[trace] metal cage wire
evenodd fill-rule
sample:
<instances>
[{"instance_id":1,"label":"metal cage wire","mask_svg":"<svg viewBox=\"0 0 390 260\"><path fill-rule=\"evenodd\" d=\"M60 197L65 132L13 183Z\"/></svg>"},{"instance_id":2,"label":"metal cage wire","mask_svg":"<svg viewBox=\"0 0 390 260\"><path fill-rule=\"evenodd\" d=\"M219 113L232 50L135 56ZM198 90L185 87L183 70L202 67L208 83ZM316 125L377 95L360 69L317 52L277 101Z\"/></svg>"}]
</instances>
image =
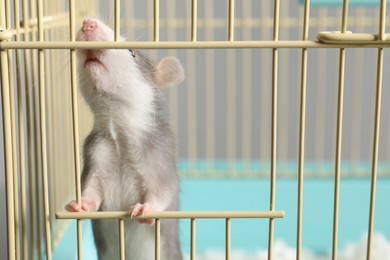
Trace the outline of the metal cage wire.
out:
<instances>
[{"instance_id":1,"label":"metal cage wire","mask_svg":"<svg viewBox=\"0 0 390 260\"><path fill-rule=\"evenodd\" d=\"M280 90L280 70L284 65L279 62L284 50L296 49L300 51L299 99L297 161L298 195L296 253L297 259L301 259L302 249L302 214L307 120L308 57L311 49L318 50L339 49L335 143L334 160L334 199L332 259L337 259L340 180L341 176L346 55L347 49L377 49L376 82L371 167L371 187L368 230L367 259L371 257L378 161L381 120L381 98L383 77L384 49L388 47L390 36L385 32L386 20L386 0L380 1L377 30L369 33L348 33L348 0L342 1L340 32L320 32L315 40L309 40L310 16L310 0L305 0L299 17L290 21L302 30L302 40L281 39L280 35L289 21L283 19L288 9L288 1L275 0L272 4L262 3L265 14L260 20L237 18L237 1L226 0L226 16L220 19L213 19L213 1L187 1L187 19L174 23L168 19L176 15L169 7L166 11L172 13L162 17L160 0L148 1L149 19L135 19L129 30L135 30L139 25L151 29L151 40L118 42L122 27L127 27L127 16L123 19L122 7L135 17L134 9L119 0L113 2L115 42L75 42L76 24L87 13L93 15L99 14L100 3L91 0L80 6L73 0L69 0L66 13L62 4L54 1L32 0L15 1L1 0L0 5L0 27L4 29L0 32L2 107L7 208L8 259L33 259L37 256L52 259L52 249L68 222L54 222L54 219L77 219L78 259L82 259L82 219L107 218L118 219L118 228L120 235L120 259L124 259L124 218L128 218L126 212L67 213L60 211L64 202L75 193L79 203L81 199L80 168L80 140L88 130L90 124L89 113L84 104L78 101L76 59L76 49L95 48L121 48L166 50L175 55L179 49L186 49L188 68L194 67L197 49L205 49L207 73L205 81L206 86L216 84L214 69L216 49L228 49L226 58L228 70L226 89L226 109L231 116L227 120L226 157L232 161L237 157L237 147L241 145L242 160L251 161L254 148L250 138L254 133L253 127L247 127L238 132L236 128L238 124L235 75L237 57L234 50L243 49L243 63L252 63L250 50L271 50L269 72L271 89L268 111L270 126L268 132L269 146L263 145L259 154L269 153L269 165L266 169L270 183L269 211L239 212L155 212L145 217L156 219L156 238L155 259L160 259L159 247L160 218L189 218L191 227L191 259L196 259L196 220L200 218L221 218L226 220L226 259L230 259L230 219L235 218L269 218L268 259L273 259L274 218L282 218L285 212L277 210L275 201L279 159L277 155L284 152L277 142L281 138L289 139L278 130L285 125L279 119L280 101L283 94ZM188 119L186 123L187 148L185 156L195 161L199 160L200 149L197 145L199 138L196 121L198 110L194 71L187 70L187 106ZM216 112L214 108L215 89L210 88L204 102L206 109L205 122L209 126L204 137L206 141L204 157L215 163L218 158L216 148ZM253 89L246 87L252 84L252 76L244 76L242 88L242 124L247 126L253 124L252 119L255 113L250 102ZM271 29L272 39L251 40L251 28L263 22ZM177 101L169 105L171 124L175 130L179 127L178 110L179 105ZM333 23L336 19L328 19L327 9L318 9L326 15L313 18L317 25ZM189 28L187 40L174 40L179 26ZM218 24L225 28L224 40L213 39ZM62 82L57 82L58 87L48 87L61 72L64 76ZM242 1L243 12L251 13L250 1ZM168 93L169 101L179 99L177 89ZM56 61L62 58L69 58L69 64L62 66ZM238 27L242 30L245 40L237 40ZM48 174L59 170L65 173L74 172L74 174ZM161 30L166 30L167 40L162 40ZM168 0L165 4L174 7L173 0ZM205 7L205 12L198 12L202 3ZM63 29L67 30L68 38L63 35ZM206 169L213 177L213 169ZM360 26L355 16L355 26ZM271 17L266 10L273 10ZM41 241L45 241L45 246L41 247ZM47 73L49 66L53 71Z\"/></svg>"}]
</instances>

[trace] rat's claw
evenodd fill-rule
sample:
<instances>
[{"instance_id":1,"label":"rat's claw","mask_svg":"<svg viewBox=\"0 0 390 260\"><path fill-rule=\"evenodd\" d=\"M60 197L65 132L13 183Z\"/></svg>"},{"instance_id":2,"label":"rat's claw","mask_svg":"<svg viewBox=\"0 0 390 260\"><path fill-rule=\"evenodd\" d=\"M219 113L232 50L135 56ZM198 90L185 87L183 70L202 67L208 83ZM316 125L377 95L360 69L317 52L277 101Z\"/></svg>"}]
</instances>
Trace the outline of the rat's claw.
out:
<instances>
[{"instance_id":1,"label":"rat's claw","mask_svg":"<svg viewBox=\"0 0 390 260\"><path fill-rule=\"evenodd\" d=\"M143 204L137 203L137 204L131 207L130 210L130 217L132 218L135 216L142 216L149 212L153 211L153 210L149 203L145 203ZM143 223L151 225L154 224L155 220L153 219L144 219L140 218L136 220L140 223Z\"/></svg>"},{"instance_id":2,"label":"rat's claw","mask_svg":"<svg viewBox=\"0 0 390 260\"><path fill-rule=\"evenodd\" d=\"M66 210L72 212L87 212L96 211L97 209L97 207L95 201L86 199L85 198L81 198L81 207L76 200L74 200L68 203L65 207Z\"/></svg>"},{"instance_id":3,"label":"rat's claw","mask_svg":"<svg viewBox=\"0 0 390 260\"><path fill-rule=\"evenodd\" d=\"M69 202L65 207L66 210L72 212L82 212L84 211L78 204L74 199L73 201Z\"/></svg>"}]
</instances>

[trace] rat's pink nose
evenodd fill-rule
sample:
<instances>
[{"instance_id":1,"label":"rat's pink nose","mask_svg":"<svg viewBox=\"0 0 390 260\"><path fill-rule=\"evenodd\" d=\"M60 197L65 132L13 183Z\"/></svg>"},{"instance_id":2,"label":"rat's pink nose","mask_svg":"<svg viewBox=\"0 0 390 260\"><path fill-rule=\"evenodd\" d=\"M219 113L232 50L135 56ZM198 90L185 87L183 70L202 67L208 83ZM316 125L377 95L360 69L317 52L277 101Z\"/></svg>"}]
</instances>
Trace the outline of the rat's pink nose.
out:
<instances>
[{"instance_id":1,"label":"rat's pink nose","mask_svg":"<svg viewBox=\"0 0 390 260\"><path fill-rule=\"evenodd\" d=\"M85 20L83 23L82 30L83 32L94 31L97 27L97 23L95 21L89 20Z\"/></svg>"}]
</instances>

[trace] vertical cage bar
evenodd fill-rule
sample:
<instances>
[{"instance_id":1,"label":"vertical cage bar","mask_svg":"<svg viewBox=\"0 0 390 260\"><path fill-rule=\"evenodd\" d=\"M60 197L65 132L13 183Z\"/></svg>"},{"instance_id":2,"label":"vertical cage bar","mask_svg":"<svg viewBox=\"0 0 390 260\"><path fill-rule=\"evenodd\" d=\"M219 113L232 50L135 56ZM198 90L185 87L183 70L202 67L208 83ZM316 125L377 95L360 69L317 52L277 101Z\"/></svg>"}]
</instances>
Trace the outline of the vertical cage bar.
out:
<instances>
[{"instance_id":1,"label":"vertical cage bar","mask_svg":"<svg viewBox=\"0 0 390 260\"><path fill-rule=\"evenodd\" d=\"M18 167L17 146L17 142L16 123L15 116L16 118L15 105L15 85L13 73L13 67L12 50L7 50L8 56L7 63L9 76L8 79L10 107L11 132L12 146L12 152L13 176L13 191L14 215L15 231L13 239L15 244L15 258L18 260L20 259L20 225L19 202L19 191L18 184L19 186L18 175ZM12 28L11 19L11 4L10 0L5 0L5 17L6 19L4 28Z\"/></svg>"},{"instance_id":2,"label":"vertical cage bar","mask_svg":"<svg viewBox=\"0 0 390 260\"><path fill-rule=\"evenodd\" d=\"M18 98L18 114L19 136L19 147L20 169L20 175L21 197L21 213L22 221L21 219L22 237L23 259L27 260L28 256L27 221L27 208L26 181L26 158L25 154L26 149L25 144L25 128L24 113L23 104L22 77L21 66L22 68L21 55L21 50L16 50L16 60L17 80ZM20 42L20 5L19 1L14 1L14 19L16 34L16 41Z\"/></svg>"},{"instance_id":3,"label":"vertical cage bar","mask_svg":"<svg viewBox=\"0 0 390 260\"><path fill-rule=\"evenodd\" d=\"M154 0L154 41L157 42L159 41L159 0Z\"/></svg>"},{"instance_id":4,"label":"vertical cage bar","mask_svg":"<svg viewBox=\"0 0 390 260\"><path fill-rule=\"evenodd\" d=\"M381 0L380 3L380 7L379 28L379 32L380 40L384 41L385 40L386 40L385 30L386 26L386 0Z\"/></svg>"},{"instance_id":5,"label":"vertical cage bar","mask_svg":"<svg viewBox=\"0 0 390 260\"><path fill-rule=\"evenodd\" d=\"M375 205L377 173L378 153L379 140L380 126L380 118L381 100L382 86L383 64L383 56L384 52L383 48L378 48L378 56L377 69L378 67L377 78L376 97L374 130L373 145L372 165L371 180L370 197L369 220L368 232L367 249L367 259L371 259L372 245L372 237L374 226Z\"/></svg>"},{"instance_id":6,"label":"vertical cage bar","mask_svg":"<svg viewBox=\"0 0 390 260\"><path fill-rule=\"evenodd\" d=\"M377 180L378 149L379 145L380 124L381 114L381 99L382 89L383 67L384 48L378 48L377 75L375 109L374 133L373 142L372 168L371 179L370 198L369 221L368 231L367 248L367 259L371 259L372 247L372 236L374 227L375 213L376 184ZM386 35L385 34L386 4L386 0L381 0L380 5L380 13L379 30L380 40L385 40Z\"/></svg>"},{"instance_id":7,"label":"vertical cage bar","mask_svg":"<svg viewBox=\"0 0 390 260\"><path fill-rule=\"evenodd\" d=\"M14 196L14 192L13 175L16 173L12 163L13 158L12 157L13 152L12 141L11 118L9 84L8 55L7 50L0 49L1 68L2 102L3 137L4 147L5 180L6 184L6 205L7 219L8 255L8 260L14 260L16 256L15 253L15 219ZM4 1L0 3L0 26L6 29L5 22L5 10Z\"/></svg>"},{"instance_id":8,"label":"vertical cage bar","mask_svg":"<svg viewBox=\"0 0 390 260\"><path fill-rule=\"evenodd\" d=\"M297 243L296 258L297 260L301 259L302 247L302 224L303 192L304 168L305 142L305 132L306 110L306 99L307 77L307 49L302 49L301 72L301 82L300 105L300 110L299 114L300 120L299 129L298 168L298 203L297 226ZM302 40L308 40L309 24L310 0L305 0L304 9L303 33Z\"/></svg>"},{"instance_id":9,"label":"vertical cage bar","mask_svg":"<svg viewBox=\"0 0 390 260\"><path fill-rule=\"evenodd\" d=\"M120 238L119 244L120 260L125 260L125 240L124 223L124 219L119 219L119 240Z\"/></svg>"},{"instance_id":10,"label":"vertical cage bar","mask_svg":"<svg viewBox=\"0 0 390 260\"><path fill-rule=\"evenodd\" d=\"M81 205L81 184L80 155L79 126L78 115L79 115L78 102L77 80L76 55L76 50L70 50L70 57L71 97L71 110L72 122L73 144L73 148L74 166L76 190L76 198L78 205ZM69 14L70 30L70 41L73 42L76 40L76 34L75 23L76 19L75 14L75 0L69 0L69 6L70 10ZM76 220L77 226L77 251L78 259L82 260L83 256L82 251L82 220Z\"/></svg>"},{"instance_id":11,"label":"vertical cage bar","mask_svg":"<svg viewBox=\"0 0 390 260\"><path fill-rule=\"evenodd\" d=\"M12 149L12 160L14 172L13 177L13 181L14 189L13 187L14 195L14 211L15 233L15 237L13 238L15 241L15 256L17 260L21 259L20 258L20 216L19 207L20 209L19 200L19 182L18 173L17 136L16 122L15 99L15 87L14 74L13 70L14 68L12 56L14 51L10 50L7 50L8 54L8 68L9 76L8 80L9 86L9 90L11 117ZM11 28L11 22L9 17L11 16L10 9L10 1L6 1L6 7L7 15L6 13L7 21L7 28Z\"/></svg>"},{"instance_id":12,"label":"vertical cage bar","mask_svg":"<svg viewBox=\"0 0 390 260\"><path fill-rule=\"evenodd\" d=\"M115 10L114 8L115 23L114 28L115 26L115 32L114 37L115 41L119 41L120 37L120 7L121 3L120 0L115 0Z\"/></svg>"},{"instance_id":13,"label":"vertical cage bar","mask_svg":"<svg viewBox=\"0 0 390 260\"><path fill-rule=\"evenodd\" d=\"M229 8L228 13L229 11L228 18L228 40L230 41L234 41L234 21L235 5L235 1L233 0L229 0Z\"/></svg>"},{"instance_id":14,"label":"vertical cage bar","mask_svg":"<svg viewBox=\"0 0 390 260\"><path fill-rule=\"evenodd\" d=\"M345 58L345 49L340 50L340 54L339 65L340 63L339 72L339 79L338 83L339 87L338 92L338 98L337 121L336 149L335 164L335 172L334 195L334 204L333 227L333 231L332 254L332 259L337 259L337 252L338 230L339 195L340 183L340 169L341 159L342 129L343 107L344 85Z\"/></svg>"},{"instance_id":15,"label":"vertical cage bar","mask_svg":"<svg viewBox=\"0 0 390 260\"><path fill-rule=\"evenodd\" d=\"M46 125L47 133L46 137L47 151L47 172L52 173L55 166L55 155L52 153L53 145L50 138L54 129L52 128L51 121L51 116L53 112L53 107L54 101L50 98L53 91L53 89L47 87L45 96L46 117ZM53 75L54 66L51 62L53 59L53 52L55 51L50 49L45 51L44 60L45 68L49 68L45 72L45 86L51 86ZM47 179L48 194L52 194L48 197L49 201L49 208L55 208L55 205L53 205L53 199L58 195L53 192L53 182L56 178L56 172ZM51 227L51 240L54 244L56 232L57 226L55 221L54 223L54 217L51 213L49 219ZM51 38L53 29L50 27L44 29L44 39L47 41L52 41L53 39ZM43 1L43 10L51 10L49 4L53 2Z\"/></svg>"},{"instance_id":16,"label":"vertical cage bar","mask_svg":"<svg viewBox=\"0 0 390 260\"><path fill-rule=\"evenodd\" d=\"M225 225L226 227L226 234L225 245L226 253L225 251L226 260L230 260L231 258L231 219L227 217Z\"/></svg>"},{"instance_id":17,"label":"vertical cage bar","mask_svg":"<svg viewBox=\"0 0 390 260\"><path fill-rule=\"evenodd\" d=\"M196 219L192 218L191 219L191 237L190 254L190 258L191 260L195 260L196 258Z\"/></svg>"},{"instance_id":18,"label":"vertical cage bar","mask_svg":"<svg viewBox=\"0 0 390 260\"><path fill-rule=\"evenodd\" d=\"M155 222L155 260L160 260L160 237L161 221L160 219L156 219Z\"/></svg>"},{"instance_id":19,"label":"vertical cage bar","mask_svg":"<svg viewBox=\"0 0 390 260\"><path fill-rule=\"evenodd\" d=\"M30 57L31 53L30 50L24 49L23 53L24 57L25 87L26 102L26 106L27 134L28 156L29 189L30 193L29 200L30 207L29 214L29 245L31 249L28 255L28 259L34 260L36 258L35 249L35 231L34 224L36 219L34 213L33 207L34 203L33 186L34 185L32 176L34 171L34 167L33 163L34 159L34 151L33 128L31 122L32 103L31 101L32 97L32 91L30 91L31 86L30 82L31 76L31 61ZM23 0L22 4L23 12L23 20L26 21L28 20L28 4L27 0ZM28 27L28 23L24 22L24 40L26 43L29 39Z\"/></svg>"},{"instance_id":20,"label":"vertical cage bar","mask_svg":"<svg viewBox=\"0 0 390 260\"><path fill-rule=\"evenodd\" d=\"M341 33L345 33L347 31L347 27L348 11L348 0L343 0L342 15L341 32Z\"/></svg>"},{"instance_id":21,"label":"vertical cage bar","mask_svg":"<svg viewBox=\"0 0 390 260\"><path fill-rule=\"evenodd\" d=\"M333 227L332 250L332 259L337 259L338 230L339 218L339 201L340 179L341 150L342 146L343 113L344 90L345 66L345 48L340 48L339 68L338 91L337 120L336 139L335 166L334 194L334 204ZM348 0L344 0L343 4L342 15L342 19L341 32L345 34L347 27L348 4Z\"/></svg>"},{"instance_id":22,"label":"vertical cage bar","mask_svg":"<svg viewBox=\"0 0 390 260\"><path fill-rule=\"evenodd\" d=\"M40 164L42 164L41 154L39 148L40 144L39 121L39 102L38 89L35 84L38 82L38 70L36 64L38 64L38 59L37 50L31 50L31 63L32 81L33 83L31 87L32 93L31 97L32 101L31 108L31 117L33 134L32 137L32 145L33 149L31 149L32 160L35 164L34 170L30 173L30 179L34 180L31 190L35 190L35 199L32 203L32 213L35 217L35 221L32 227L32 231L34 234L34 245L32 248L32 253L33 257L37 257L39 259L43 259L43 250L42 246L39 246L42 238L42 214L41 191L39 181L40 183ZM30 17L37 20L37 2L34 0L29 0L30 13ZM31 28L31 41L37 41L37 27L35 26ZM26 92L29 93L30 89Z\"/></svg>"},{"instance_id":23,"label":"vertical cage bar","mask_svg":"<svg viewBox=\"0 0 390 260\"><path fill-rule=\"evenodd\" d=\"M49 190L49 194L51 194L49 204L51 208L56 208L55 203L53 206L53 200L59 196L59 194L52 192L56 190L54 186L57 176L58 170L54 171L56 168L56 154L54 148L55 146L53 140L53 132L57 132L56 126L53 122L54 114L54 108L53 104L55 99L53 95L54 91L54 88L47 88L46 96L47 96L46 102L47 112L47 124L48 134L47 138L48 150L48 172L51 173L49 180L48 186ZM53 56L54 50L47 50L45 57L45 63L48 69L50 67L50 71L45 73L45 81L48 87L53 85L55 65L54 64L54 58ZM57 222L53 222L53 217L52 214L50 219L53 223L52 230L52 242L56 241L56 236L58 228ZM45 39L52 41L53 29L46 28L44 32L45 32ZM51 9L50 2L45 2L44 9L49 10Z\"/></svg>"},{"instance_id":24,"label":"vertical cage bar","mask_svg":"<svg viewBox=\"0 0 390 260\"><path fill-rule=\"evenodd\" d=\"M13 177L16 173L14 167L12 163L13 158L12 157L13 154L12 149L12 138L11 121L10 106L9 102L10 98L9 91L8 64L8 56L6 50L1 50L2 85L3 123L4 138L5 164L6 191L7 219L7 226L8 248L8 259L16 259L15 228L15 216L14 193L14 181Z\"/></svg>"},{"instance_id":25,"label":"vertical cage bar","mask_svg":"<svg viewBox=\"0 0 390 260\"><path fill-rule=\"evenodd\" d=\"M197 40L197 0L192 0L191 11L191 41L196 42Z\"/></svg>"},{"instance_id":26,"label":"vertical cage bar","mask_svg":"<svg viewBox=\"0 0 390 260\"><path fill-rule=\"evenodd\" d=\"M45 90L45 65L44 61L45 55L44 50L40 49L38 52L38 61L39 83L39 97L40 119L41 150L42 170L42 186L43 190L44 210L45 233L46 251L46 256L48 260L52 260L51 239L50 213L49 204L48 184L47 167L47 144L46 137L47 139L46 126L46 108L45 103L46 99ZM42 0L38 0L37 3L38 30L38 41L44 41L43 26L43 4Z\"/></svg>"},{"instance_id":27,"label":"vertical cage bar","mask_svg":"<svg viewBox=\"0 0 390 260\"><path fill-rule=\"evenodd\" d=\"M272 80L272 117L271 152L271 163L270 186L270 211L274 211L275 209L276 178L276 170L277 150L277 104L278 92L277 94L278 86L278 49L273 49ZM273 32L273 40L278 42L279 30L279 21L280 1L276 0L274 2L274 9ZM273 245L274 233L274 219L270 217L269 224L268 254L268 259L271 260L272 258Z\"/></svg>"}]
</instances>

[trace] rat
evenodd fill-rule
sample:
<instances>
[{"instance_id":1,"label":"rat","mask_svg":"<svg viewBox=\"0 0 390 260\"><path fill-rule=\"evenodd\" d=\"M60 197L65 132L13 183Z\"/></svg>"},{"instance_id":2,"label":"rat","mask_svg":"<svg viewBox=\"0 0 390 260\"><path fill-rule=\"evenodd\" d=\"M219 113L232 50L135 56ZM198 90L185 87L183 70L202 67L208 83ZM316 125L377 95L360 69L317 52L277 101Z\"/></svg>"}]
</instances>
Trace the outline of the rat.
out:
<instances>
[{"instance_id":1,"label":"rat","mask_svg":"<svg viewBox=\"0 0 390 260\"><path fill-rule=\"evenodd\" d=\"M83 154L84 162L81 179L81 206L74 200L65 205L65 209L72 212L91 211L129 211L130 216L138 216L155 211L178 211L179 178L176 171L175 158L175 143L172 132L162 114L163 99L162 88L176 86L184 80L184 71L179 61L173 57L166 57L154 63L148 59L139 51L123 49L86 49L77 51L80 91L94 114L94 126L84 143ZM125 220L125 259L149 260L154 258L154 219L130 218ZM92 220L94 238L99 260L119 259L119 233L117 220ZM174 260L182 260L182 255L179 240L178 219L161 219L161 259ZM89 17L84 19L82 26L76 37L78 41L114 41L114 31L98 19Z\"/></svg>"}]
</instances>

